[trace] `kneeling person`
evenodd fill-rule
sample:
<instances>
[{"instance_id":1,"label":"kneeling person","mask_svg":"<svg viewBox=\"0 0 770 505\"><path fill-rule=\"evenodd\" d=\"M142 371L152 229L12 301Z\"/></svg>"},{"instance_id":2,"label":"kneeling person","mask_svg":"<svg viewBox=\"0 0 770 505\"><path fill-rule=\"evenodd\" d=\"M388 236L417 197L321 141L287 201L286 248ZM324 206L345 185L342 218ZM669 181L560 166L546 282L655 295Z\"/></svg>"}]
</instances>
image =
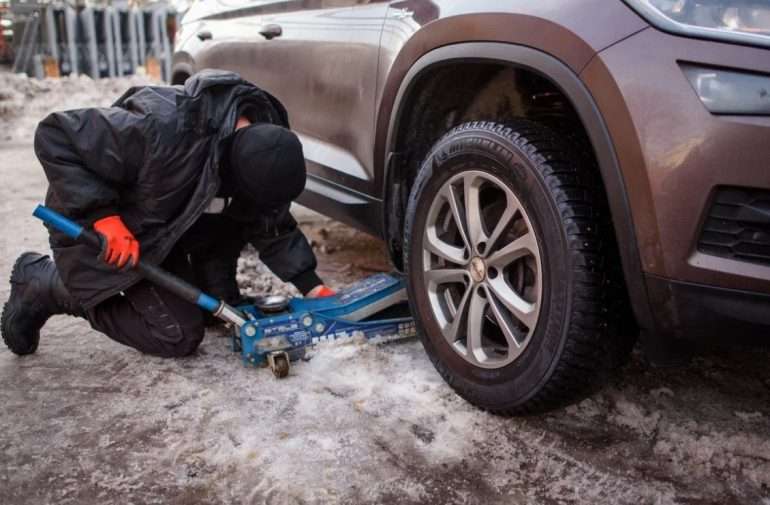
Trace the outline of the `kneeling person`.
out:
<instances>
[{"instance_id":1,"label":"kneeling person","mask_svg":"<svg viewBox=\"0 0 770 505\"><path fill-rule=\"evenodd\" d=\"M278 100L232 73L208 70L191 77L184 86L152 86L132 88L111 107L53 113L40 123L35 136L35 150L49 181L46 205L86 226L92 226L105 240L101 257L56 230L49 230L54 259L31 251L18 257L11 276L11 294L2 312L2 338L16 355L32 354L37 349L41 327L52 314L69 314L87 318L93 327L113 339L148 354L166 357L185 356L195 352L204 335L204 317L200 308L141 278L129 268L141 258L164 268L233 305L241 299L235 279L237 260L242 249L249 242L259 251L261 260L282 280L293 283L305 296L333 295L316 274L316 258L289 212L289 204L303 191L306 175L301 143L290 130L286 111Z\"/></svg>"}]
</instances>

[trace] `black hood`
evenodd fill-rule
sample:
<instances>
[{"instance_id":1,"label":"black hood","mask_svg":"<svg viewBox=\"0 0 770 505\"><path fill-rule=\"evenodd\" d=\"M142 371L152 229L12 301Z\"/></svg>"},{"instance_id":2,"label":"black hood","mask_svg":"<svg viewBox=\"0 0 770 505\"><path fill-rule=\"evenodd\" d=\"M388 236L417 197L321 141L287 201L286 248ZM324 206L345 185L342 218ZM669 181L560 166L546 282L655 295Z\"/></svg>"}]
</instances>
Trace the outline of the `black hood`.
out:
<instances>
[{"instance_id":1,"label":"black hood","mask_svg":"<svg viewBox=\"0 0 770 505\"><path fill-rule=\"evenodd\" d=\"M234 135L227 150L228 157L223 167L221 176L224 182L225 190L232 195L248 199L257 209L264 210L276 209L286 205L298 197L305 187L306 171L302 146L296 135L287 129L273 124L261 123L240 129Z\"/></svg>"}]
</instances>

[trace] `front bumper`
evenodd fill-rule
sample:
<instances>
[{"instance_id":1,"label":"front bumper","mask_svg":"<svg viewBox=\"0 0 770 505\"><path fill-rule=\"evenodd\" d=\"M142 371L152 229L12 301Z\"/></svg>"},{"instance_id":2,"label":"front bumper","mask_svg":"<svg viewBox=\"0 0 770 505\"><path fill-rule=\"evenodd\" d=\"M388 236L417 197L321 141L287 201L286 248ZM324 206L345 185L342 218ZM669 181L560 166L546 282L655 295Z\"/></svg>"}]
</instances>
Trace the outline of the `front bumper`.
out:
<instances>
[{"instance_id":1,"label":"front bumper","mask_svg":"<svg viewBox=\"0 0 770 505\"><path fill-rule=\"evenodd\" d=\"M698 252L698 242L713 196L723 186L770 189L770 116L713 115L703 104L685 75L681 64L727 68L770 75L770 50L674 36L649 28L599 53L582 72L581 77L591 91L606 121L621 168L631 209L651 306L655 321L651 330L677 334L683 328L694 328L712 317L696 316L695 304L702 305L715 318L743 327L742 321L760 323L752 326L769 336L767 318L761 313L770 314L770 265L739 261ZM735 319L735 310L713 310L719 300L734 308L737 299L757 308L751 317ZM712 288L701 304L692 286ZM754 293L753 301L748 302L748 293ZM747 294L735 297L728 295L738 292Z\"/></svg>"},{"instance_id":2,"label":"front bumper","mask_svg":"<svg viewBox=\"0 0 770 505\"><path fill-rule=\"evenodd\" d=\"M647 276L648 291L654 306L658 308L655 312L657 337L664 336L691 340L698 339L713 340L723 343L747 343L766 342L770 333L770 295L754 292L672 281L652 276Z\"/></svg>"}]
</instances>

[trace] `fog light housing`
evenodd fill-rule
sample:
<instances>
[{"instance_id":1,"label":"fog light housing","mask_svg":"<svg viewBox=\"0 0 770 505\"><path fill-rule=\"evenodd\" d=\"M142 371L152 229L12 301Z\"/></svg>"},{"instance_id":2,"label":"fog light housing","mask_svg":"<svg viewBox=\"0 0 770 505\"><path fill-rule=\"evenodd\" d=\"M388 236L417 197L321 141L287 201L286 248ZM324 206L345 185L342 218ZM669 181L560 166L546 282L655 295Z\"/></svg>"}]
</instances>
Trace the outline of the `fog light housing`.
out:
<instances>
[{"instance_id":1,"label":"fog light housing","mask_svg":"<svg viewBox=\"0 0 770 505\"><path fill-rule=\"evenodd\" d=\"M682 69L702 103L711 113L731 115L770 115L770 76L755 73L700 66L689 64L681 64Z\"/></svg>"}]
</instances>

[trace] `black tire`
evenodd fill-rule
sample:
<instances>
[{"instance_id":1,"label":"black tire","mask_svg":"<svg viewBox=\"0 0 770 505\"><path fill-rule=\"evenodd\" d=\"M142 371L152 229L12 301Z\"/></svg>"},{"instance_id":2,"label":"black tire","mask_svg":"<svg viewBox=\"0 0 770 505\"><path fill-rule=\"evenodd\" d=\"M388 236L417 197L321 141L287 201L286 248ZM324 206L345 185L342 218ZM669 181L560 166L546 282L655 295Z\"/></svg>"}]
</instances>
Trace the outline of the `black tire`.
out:
<instances>
[{"instance_id":1,"label":"black tire","mask_svg":"<svg viewBox=\"0 0 770 505\"><path fill-rule=\"evenodd\" d=\"M613 365L621 362L631 347L616 332L619 317L618 300L624 299L613 237L610 230L603 190L593 168L585 165L585 159L550 129L528 120L517 120L505 125L487 122L470 122L454 128L436 143L424 161L411 191L407 211L405 233L405 266L408 276L409 301L424 348L439 373L460 396L478 407L502 415L539 413L580 400L602 382ZM444 338L431 308L423 281L423 236L431 203L442 185L452 177L466 170L478 170L489 173L506 184L513 191L528 214L538 242L542 266L542 292L538 319L526 348L513 362L496 369L476 367L457 353Z\"/></svg>"}]
</instances>

